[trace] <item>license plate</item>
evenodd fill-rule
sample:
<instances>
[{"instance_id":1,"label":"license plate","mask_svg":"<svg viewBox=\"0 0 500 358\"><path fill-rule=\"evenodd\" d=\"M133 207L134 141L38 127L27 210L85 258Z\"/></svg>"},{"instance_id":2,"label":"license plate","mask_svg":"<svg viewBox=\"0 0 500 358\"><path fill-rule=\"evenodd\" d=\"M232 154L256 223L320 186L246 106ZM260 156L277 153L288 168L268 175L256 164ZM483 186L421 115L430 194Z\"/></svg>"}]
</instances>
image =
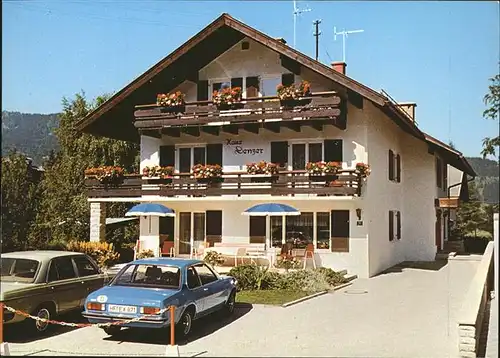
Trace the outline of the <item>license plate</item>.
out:
<instances>
[{"instance_id":1,"label":"license plate","mask_svg":"<svg viewBox=\"0 0 500 358\"><path fill-rule=\"evenodd\" d=\"M135 306L114 305L108 305L108 310L109 312L118 313L128 313L133 314L137 313L137 307Z\"/></svg>"}]
</instances>

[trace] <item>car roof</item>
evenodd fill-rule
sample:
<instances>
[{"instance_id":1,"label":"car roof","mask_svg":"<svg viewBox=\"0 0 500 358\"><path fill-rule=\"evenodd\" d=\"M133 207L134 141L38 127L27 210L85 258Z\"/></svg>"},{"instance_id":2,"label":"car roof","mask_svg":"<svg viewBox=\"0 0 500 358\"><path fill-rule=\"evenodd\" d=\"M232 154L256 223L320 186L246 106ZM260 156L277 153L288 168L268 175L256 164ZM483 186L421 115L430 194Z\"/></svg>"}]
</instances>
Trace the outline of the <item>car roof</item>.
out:
<instances>
[{"instance_id":1,"label":"car roof","mask_svg":"<svg viewBox=\"0 0 500 358\"><path fill-rule=\"evenodd\" d=\"M77 252L68 251L46 250L32 250L30 251L19 251L6 253L2 253L1 256L3 258L20 258L40 260L43 259L51 259L57 257L65 256L84 255L83 253Z\"/></svg>"},{"instance_id":2,"label":"car roof","mask_svg":"<svg viewBox=\"0 0 500 358\"><path fill-rule=\"evenodd\" d=\"M176 266L181 268L195 264L202 263L204 262L201 260L191 259L175 258L155 257L150 258L146 258L133 261L132 264L146 264L161 265L165 265Z\"/></svg>"}]
</instances>

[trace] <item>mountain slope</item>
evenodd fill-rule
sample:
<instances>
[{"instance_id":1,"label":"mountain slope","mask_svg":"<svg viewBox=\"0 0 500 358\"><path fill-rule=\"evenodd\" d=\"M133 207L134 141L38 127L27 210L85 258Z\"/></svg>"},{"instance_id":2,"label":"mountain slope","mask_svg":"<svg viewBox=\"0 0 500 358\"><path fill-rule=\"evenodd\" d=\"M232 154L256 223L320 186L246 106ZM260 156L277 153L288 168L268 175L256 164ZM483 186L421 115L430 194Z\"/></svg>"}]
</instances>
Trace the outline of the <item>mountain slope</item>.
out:
<instances>
[{"instance_id":1,"label":"mountain slope","mask_svg":"<svg viewBox=\"0 0 500 358\"><path fill-rule=\"evenodd\" d=\"M2 155L7 155L10 149L15 149L25 154L33 159L35 165L41 165L43 162L43 157L49 154L50 150L57 150L58 146L57 139L54 133L54 129L57 128L59 122L57 114L37 114L2 111Z\"/></svg>"},{"instance_id":2,"label":"mountain slope","mask_svg":"<svg viewBox=\"0 0 500 358\"><path fill-rule=\"evenodd\" d=\"M499 162L487 159L483 159L478 157L468 157L466 158L478 175L475 180L481 199L485 202L491 204L499 203L500 190L499 169Z\"/></svg>"}]
</instances>

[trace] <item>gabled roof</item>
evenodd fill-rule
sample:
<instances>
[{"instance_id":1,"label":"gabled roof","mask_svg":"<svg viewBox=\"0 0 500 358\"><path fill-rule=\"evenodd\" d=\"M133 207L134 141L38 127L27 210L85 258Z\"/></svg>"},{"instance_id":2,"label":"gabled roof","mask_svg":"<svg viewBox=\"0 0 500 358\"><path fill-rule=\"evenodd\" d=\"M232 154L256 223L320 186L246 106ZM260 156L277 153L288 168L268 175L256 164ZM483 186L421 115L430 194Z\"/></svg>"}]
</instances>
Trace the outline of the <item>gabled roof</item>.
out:
<instances>
[{"instance_id":1,"label":"gabled roof","mask_svg":"<svg viewBox=\"0 0 500 358\"><path fill-rule=\"evenodd\" d=\"M470 165L461 152L460 152L448 145L426 133L424 133L426 141L431 149L436 150L446 161L448 163L454 167L461 170L468 175L473 177L478 176L474 170Z\"/></svg>"},{"instance_id":2,"label":"gabled roof","mask_svg":"<svg viewBox=\"0 0 500 358\"><path fill-rule=\"evenodd\" d=\"M344 99L349 98L351 94L356 94L370 101L387 115L405 131L416 137L439 147L443 151L449 151L449 147L429 142L426 137L432 138L421 131L403 110L385 96L378 92L288 46L278 39L273 38L249 26L225 13L224 13L170 54L146 71L77 123L77 129L83 132L119 139L139 142L139 136L133 124L134 116L134 105L151 102L151 93L159 93L171 90L186 80L196 81L198 77L198 71L244 38L249 38L280 54L281 57L290 60L315 72L332 81L335 85L336 89ZM469 173L475 173L462 156L460 160L455 159L457 151L452 150L449 154L459 169Z\"/></svg>"}]
</instances>

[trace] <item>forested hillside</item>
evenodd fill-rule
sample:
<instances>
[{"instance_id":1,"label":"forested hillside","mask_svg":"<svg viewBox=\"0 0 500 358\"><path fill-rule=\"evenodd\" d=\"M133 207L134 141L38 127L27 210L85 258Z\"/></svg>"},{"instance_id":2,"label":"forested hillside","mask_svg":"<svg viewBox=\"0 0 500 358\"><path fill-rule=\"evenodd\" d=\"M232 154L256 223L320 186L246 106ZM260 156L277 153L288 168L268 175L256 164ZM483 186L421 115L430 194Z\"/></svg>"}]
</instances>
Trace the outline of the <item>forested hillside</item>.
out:
<instances>
[{"instance_id":1,"label":"forested hillside","mask_svg":"<svg viewBox=\"0 0 500 358\"><path fill-rule=\"evenodd\" d=\"M2 156L7 155L10 149L13 148L25 154L33 159L35 165L41 165L43 162L43 157L48 155L51 150L57 150L58 146L57 139L54 134L54 130L58 125L58 114L37 114L14 112L2 111Z\"/></svg>"},{"instance_id":2,"label":"forested hillside","mask_svg":"<svg viewBox=\"0 0 500 358\"><path fill-rule=\"evenodd\" d=\"M499 162L487 159L483 159L478 157L468 157L467 159L478 175L475 181L478 190L482 200L486 203L493 204L499 203L500 188L499 173Z\"/></svg>"}]
</instances>

